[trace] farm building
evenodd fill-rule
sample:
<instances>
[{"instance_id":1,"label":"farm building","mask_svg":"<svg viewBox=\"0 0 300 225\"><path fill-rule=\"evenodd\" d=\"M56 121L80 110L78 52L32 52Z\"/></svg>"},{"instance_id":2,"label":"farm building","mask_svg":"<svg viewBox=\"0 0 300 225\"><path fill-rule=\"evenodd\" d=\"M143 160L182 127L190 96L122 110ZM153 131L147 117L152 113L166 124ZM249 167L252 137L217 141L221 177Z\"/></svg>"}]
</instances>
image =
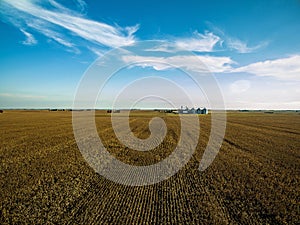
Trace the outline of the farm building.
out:
<instances>
[{"instance_id":1,"label":"farm building","mask_svg":"<svg viewBox=\"0 0 300 225\"><path fill-rule=\"evenodd\" d=\"M198 109L193 108L189 109L186 105L185 107L181 106L181 107L178 111L179 114L208 114L208 110L206 108L200 109L202 108L196 108Z\"/></svg>"}]
</instances>

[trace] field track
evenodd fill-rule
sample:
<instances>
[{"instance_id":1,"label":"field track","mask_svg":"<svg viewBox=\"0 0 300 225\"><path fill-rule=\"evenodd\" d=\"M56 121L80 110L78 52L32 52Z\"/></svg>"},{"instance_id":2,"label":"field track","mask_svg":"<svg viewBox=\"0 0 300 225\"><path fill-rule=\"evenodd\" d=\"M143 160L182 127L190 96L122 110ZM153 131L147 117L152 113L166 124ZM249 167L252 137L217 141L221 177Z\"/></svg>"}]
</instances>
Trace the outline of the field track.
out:
<instances>
[{"instance_id":1,"label":"field track","mask_svg":"<svg viewBox=\"0 0 300 225\"><path fill-rule=\"evenodd\" d=\"M151 186L131 187L114 183L94 172L84 160L75 141L72 128L72 112L26 111L5 111L0 117L0 224L170 224L298 224L300 219L300 115L296 113L247 113L229 112L228 117L226 135L221 149L212 165L202 173L197 170L208 139L210 128L210 115L200 115L201 132L197 149L189 163L178 173L169 179ZM160 146L148 152L138 152L125 147L116 138L111 127L110 117L106 113L96 112L96 121L99 135L111 154L123 162L134 165L148 165L156 163L170 155L176 146L180 135L179 117L157 112L136 112L131 116L130 125L135 135L140 138L147 138L150 134L147 124L153 116L160 116L165 120L169 132Z\"/></svg>"}]
</instances>

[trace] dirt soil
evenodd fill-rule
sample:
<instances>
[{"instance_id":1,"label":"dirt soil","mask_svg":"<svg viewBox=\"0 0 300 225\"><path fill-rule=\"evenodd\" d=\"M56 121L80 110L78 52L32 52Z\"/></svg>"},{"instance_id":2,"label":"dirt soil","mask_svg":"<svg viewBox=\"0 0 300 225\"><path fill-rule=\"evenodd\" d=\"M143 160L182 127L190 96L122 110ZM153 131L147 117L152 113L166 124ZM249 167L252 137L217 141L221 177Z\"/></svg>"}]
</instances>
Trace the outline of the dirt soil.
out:
<instances>
[{"instance_id":1,"label":"dirt soil","mask_svg":"<svg viewBox=\"0 0 300 225\"><path fill-rule=\"evenodd\" d=\"M169 179L153 185L136 187L125 186L111 181L94 172L82 156L77 146L72 129L72 112L24 111L5 111L0 117L0 224L297 224L300 220L300 113L275 113L229 112L228 117L226 135L221 150L210 167L202 173L197 169L207 143L210 132L210 115L199 115L201 131L197 148L190 162L175 175ZM167 136L157 148L147 152L140 152L128 148L117 140L112 128L109 113L98 111L95 118L100 138L111 154L123 162L134 165L148 165L156 163L170 155L176 146L180 137L179 117L175 115L156 112L135 112L131 114L130 125L135 135L140 138L147 138L150 134L148 123L152 117L159 116L165 120L168 130Z\"/></svg>"}]
</instances>

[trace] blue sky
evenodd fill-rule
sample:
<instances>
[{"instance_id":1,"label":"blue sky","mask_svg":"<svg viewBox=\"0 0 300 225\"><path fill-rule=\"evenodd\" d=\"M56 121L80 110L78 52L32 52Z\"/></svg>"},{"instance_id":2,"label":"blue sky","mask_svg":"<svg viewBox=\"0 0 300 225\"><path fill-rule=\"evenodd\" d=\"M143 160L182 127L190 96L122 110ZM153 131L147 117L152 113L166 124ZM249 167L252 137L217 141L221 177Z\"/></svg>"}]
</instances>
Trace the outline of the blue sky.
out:
<instances>
[{"instance_id":1,"label":"blue sky","mask_svg":"<svg viewBox=\"0 0 300 225\"><path fill-rule=\"evenodd\" d=\"M17 1L1 0L0 5L0 29L1 33L0 50L0 108L28 108L71 107L78 83L86 70L96 59L115 47L132 46L141 41L158 40L167 43L156 47L163 54L180 48L193 52L203 62L216 78L223 93L226 109L300 109L300 2L295 0L245 1L140 1L115 1L53 0L45 1L37 0ZM194 94L198 91L192 88L184 76L180 76L170 68L163 68L153 63L148 65L138 65L136 69L128 68L113 79L106 90L103 101L99 101L97 107L107 107L103 102L110 101L109 96L121 87L125 80L130 81L149 74L160 74L184 85ZM199 70L198 65L187 59L162 57L150 56L152 60L164 63L175 63L179 67ZM143 56L136 55L123 58L126 62L131 63L135 60L148 60ZM202 100L195 100L198 105L206 105ZM157 106L152 101L153 107Z\"/></svg>"}]
</instances>

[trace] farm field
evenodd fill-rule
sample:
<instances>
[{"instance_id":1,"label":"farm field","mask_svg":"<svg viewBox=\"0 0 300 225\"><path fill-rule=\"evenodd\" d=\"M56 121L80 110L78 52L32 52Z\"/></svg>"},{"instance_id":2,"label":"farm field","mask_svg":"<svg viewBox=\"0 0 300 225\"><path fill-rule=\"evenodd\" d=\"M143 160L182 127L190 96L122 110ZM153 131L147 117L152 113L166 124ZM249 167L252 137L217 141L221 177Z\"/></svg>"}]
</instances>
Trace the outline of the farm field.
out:
<instances>
[{"instance_id":1,"label":"farm field","mask_svg":"<svg viewBox=\"0 0 300 225\"><path fill-rule=\"evenodd\" d=\"M198 146L192 158L187 165L171 178L154 185L135 187L126 186L115 183L95 173L83 158L77 146L73 133L71 112L62 112L7 110L0 117L0 224L168 224L297 224L300 220L300 114L291 112L270 114L259 112L228 112L226 134L221 150L209 168L202 173L197 169L207 143L210 131L210 115L199 115L201 127ZM149 165L160 161L172 153L179 139L180 129L178 116L156 112L135 112L131 114L130 126L135 135L140 138L147 138L150 134L147 124L153 116L160 116L165 120L168 130L166 138L156 149L146 152L138 152L125 147L116 138L113 131L109 114L97 110L95 118L99 135L111 154L125 163L135 165Z\"/></svg>"}]
</instances>

